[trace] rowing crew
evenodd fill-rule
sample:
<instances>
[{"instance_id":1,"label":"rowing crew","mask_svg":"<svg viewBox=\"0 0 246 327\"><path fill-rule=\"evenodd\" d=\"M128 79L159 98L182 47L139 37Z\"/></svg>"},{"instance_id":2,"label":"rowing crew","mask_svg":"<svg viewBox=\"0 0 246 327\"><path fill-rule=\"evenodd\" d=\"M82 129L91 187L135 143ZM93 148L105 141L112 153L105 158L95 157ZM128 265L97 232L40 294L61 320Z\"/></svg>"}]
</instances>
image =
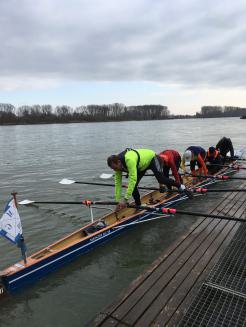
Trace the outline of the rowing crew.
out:
<instances>
[{"instance_id":1,"label":"rowing crew","mask_svg":"<svg viewBox=\"0 0 246 327\"><path fill-rule=\"evenodd\" d=\"M186 166L189 162L192 175L196 177L195 167L197 163L199 170L199 174L207 175L208 173L206 162L212 164L223 164L226 158L226 154L230 151L231 158L235 157L231 139L223 137L216 146L216 148L210 147L207 152L201 146L191 146L186 149L183 155L182 160L178 152L174 150L166 150L157 155L155 152L149 149L137 149L128 148L117 155L111 155L107 160L108 166L115 171L115 198L118 203L116 210L117 211L126 207L131 196L133 196L136 205L141 205L141 199L138 189L138 185L147 170L151 170L160 185L160 186L166 185L169 190L174 187L180 192L191 198L193 197L192 193L183 183L179 171L180 165L185 174L186 171ZM124 171L128 176L128 186L123 198L121 194L122 186L122 174ZM219 166L211 166L212 171L210 170L211 174L220 169ZM170 168L175 180L169 178L169 174ZM163 191L162 186L159 191Z\"/></svg>"}]
</instances>

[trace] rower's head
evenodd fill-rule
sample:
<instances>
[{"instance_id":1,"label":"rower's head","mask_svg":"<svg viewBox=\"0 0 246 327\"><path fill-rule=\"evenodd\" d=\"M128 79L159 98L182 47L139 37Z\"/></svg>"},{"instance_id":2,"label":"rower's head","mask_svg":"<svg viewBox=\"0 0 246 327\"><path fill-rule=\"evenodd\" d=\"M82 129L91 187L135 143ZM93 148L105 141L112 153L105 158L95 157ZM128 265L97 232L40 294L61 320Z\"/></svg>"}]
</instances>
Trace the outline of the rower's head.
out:
<instances>
[{"instance_id":1,"label":"rower's head","mask_svg":"<svg viewBox=\"0 0 246 327\"><path fill-rule=\"evenodd\" d=\"M190 162L192 159L192 152L190 150L187 150L184 152L183 159L185 162Z\"/></svg>"},{"instance_id":2,"label":"rower's head","mask_svg":"<svg viewBox=\"0 0 246 327\"><path fill-rule=\"evenodd\" d=\"M120 160L119 156L115 155L112 155L107 158L107 163L109 167L115 171L121 171L123 170L123 166Z\"/></svg>"},{"instance_id":3,"label":"rower's head","mask_svg":"<svg viewBox=\"0 0 246 327\"><path fill-rule=\"evenodd\" d=\"M209 147L208 151L210 155L214 155L216 150L215 147L211 146L212 147Z\"/></svg>"}]
</instances>

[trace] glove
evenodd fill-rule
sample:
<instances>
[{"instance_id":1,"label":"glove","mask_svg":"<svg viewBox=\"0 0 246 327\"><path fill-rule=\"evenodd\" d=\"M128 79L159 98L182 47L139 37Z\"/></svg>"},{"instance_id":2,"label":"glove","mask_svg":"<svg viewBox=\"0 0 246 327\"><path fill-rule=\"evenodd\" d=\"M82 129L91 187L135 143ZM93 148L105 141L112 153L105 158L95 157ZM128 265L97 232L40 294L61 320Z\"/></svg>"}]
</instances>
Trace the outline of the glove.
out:
<instances>
[{"instance_id":1,"label":"glove","mask_svg":"<svg viewBox=\"0 0 246 327\"><path fill-rule=\"evenodd\" d=\"M160 186L160 188L159 192L161 193L165 193L167 191L165 187L166 186Z\"/></svg>"},{"instance_id":2,"label":"glove","mask_svg":"<svg viewBox=\"0 0 246 327\"><path fill-rule=\"evenodd\" d=\"M122 209L127 207L127 200L123 198L119 201L119 202L116 207L116 211L118 211Z\"/></svg>"},{"instance_id":3,"label":"glove","mask_svg":"<svg viewBox=\"0 0 246 327\"><path fill-rule=\"evenodd\" d=\"M178 190L179 192L183 192L186 188L184 184L181 184Z\"/></svg>"}]
</instances>

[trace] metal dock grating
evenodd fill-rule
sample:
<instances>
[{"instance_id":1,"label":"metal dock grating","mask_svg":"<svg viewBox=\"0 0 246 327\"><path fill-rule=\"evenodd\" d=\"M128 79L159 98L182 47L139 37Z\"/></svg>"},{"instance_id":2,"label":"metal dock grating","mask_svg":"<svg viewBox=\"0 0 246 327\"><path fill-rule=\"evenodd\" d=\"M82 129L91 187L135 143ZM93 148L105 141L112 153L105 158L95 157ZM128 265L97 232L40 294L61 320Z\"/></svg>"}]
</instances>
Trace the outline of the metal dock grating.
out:
<instances>
[{"instance_id":1,"label":"metal dock grating","mask_svg":"<svg viewBox=\"0 0 246 327\"><path fill-rule=\"evenodd\" d=\"M241 296L212 287L209 285L203 284L200 290L199 295L193 303L189 310L182 321L179 325L180 327L191 326L195 326L224 327L235 326L240 327L244 327L246 323L246 297L241 297Z\"/></svg>"},{"instance_id":2,"label":"metal dock grating","mask_svg":"<svg viewBox=\"0 0 246 327\"><path fill-rule=\"evenodd\" d=\"M239 228L229 245L221 257L219 261L214 267L208 277L207 282L218 285L232 290L238 292L246 294L246 231L246 225L242 224Z\"/></svg>"},{"instance_id":3,"label":"metal dock grating","mask_svg":"<svg viewBox=\"0 0 246 327\"><path fill-rule=\"evenodd\" d=\"M179 325L180 326L207 326L211 327L218 326L230 326L240 327L246 326L246 241L246 225L241 224L230 243L221 257L210 273L206 281L202 286L197 296L189 308L188 311Z\"/></svg>"}]
</instances>

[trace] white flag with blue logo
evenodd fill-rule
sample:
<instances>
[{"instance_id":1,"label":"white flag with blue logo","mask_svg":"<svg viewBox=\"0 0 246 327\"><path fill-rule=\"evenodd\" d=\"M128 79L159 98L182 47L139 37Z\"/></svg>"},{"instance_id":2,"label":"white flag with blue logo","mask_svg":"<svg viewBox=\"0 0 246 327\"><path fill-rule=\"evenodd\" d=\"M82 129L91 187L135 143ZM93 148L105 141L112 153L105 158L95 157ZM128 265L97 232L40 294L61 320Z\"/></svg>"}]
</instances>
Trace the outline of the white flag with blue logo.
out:
<instances>
[{"instance_id":1,"label":"white flag with blue logo","mask_svg":"<svg viewBox=\"0 0 246 327\"><path fill-rule=\"evenodd\" d=\"M13 199L8 202L8 203L5 208L4 214L0 220L0 234L12 242L20 246L20 241L23 237L22 236L22 229L20 217L17 209L15 203L14 199Z\"/></svg>"}]
</instances>

